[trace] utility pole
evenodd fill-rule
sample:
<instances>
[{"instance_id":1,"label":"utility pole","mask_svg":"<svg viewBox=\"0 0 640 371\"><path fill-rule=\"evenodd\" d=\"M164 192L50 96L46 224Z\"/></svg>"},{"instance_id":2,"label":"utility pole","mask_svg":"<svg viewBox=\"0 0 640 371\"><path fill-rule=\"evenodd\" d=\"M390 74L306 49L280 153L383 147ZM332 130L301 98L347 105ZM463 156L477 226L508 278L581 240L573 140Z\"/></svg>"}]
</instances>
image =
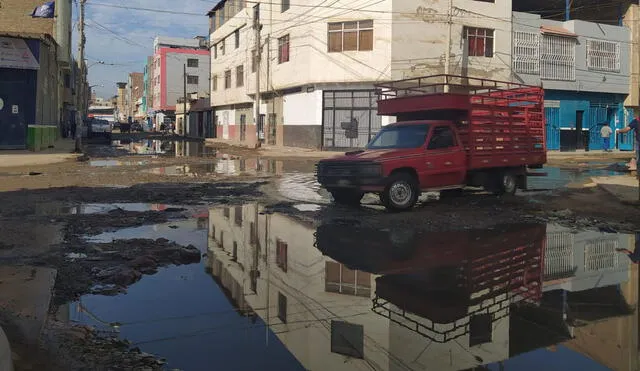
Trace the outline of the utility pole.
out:
<instances>
[{"instance_id":1,"label":"utility pole","mask_svg":"<svg viewBox=\"0 0 640 371\"><path fill-rule=\"evenodd\" d=\"M184 96L183 107L183 120L182 124L183 128L183 132L182 135L186 137L187 129L187 65L183 63L183 74L184 72L183 81L183 92Z\"/></svg>"},{"instance_id":2,"label":"utility pole","mask_svg":"<svg viewBox=\"0 0 640 371\"><path fill-rule=\"evenodd\" d=\"M449 79L448 75L450 74L450 66L451 60L450 60L452 37L452 16L453 0L449 0L447 10L447 16L448 36L446 41L445 68L444 72L445 76L444 87L444 92L447 93L449 92Z\"/></svg>"},{"instance_id":3,"label":"utility pole","mask_svg":"<svg viewBox=\"0 0 640 371\"><path fill-rule=\"evenodd\" d=\"M86 73L84 60L86 39L85 34L85 8L86 0L80 0L79 29L80 36L79 39L79 51L80 73L80 82L81 84L79 88L78 110L76 121L76 127L75 150L79 154L82 150L82 126L84 107L85 104L84 99L86 82L85 81L85 73Z\"/></svg>"},{"instance_id":4,"label":"utility pole","mask_svg":"<svg viewBox=\"0 0 640 371\"><path fill-rule=\"evenodd\" d=\"M256 128L256 132L257 144L261 143L260 132L260 87L261 53L261 34L260 13L259 9L260 3L257 3L254 7L254 22L253 26L255 33L255 56L254 56L256 67L255 99L254 100L254 111Z\"/></svg>"}]
</instances>

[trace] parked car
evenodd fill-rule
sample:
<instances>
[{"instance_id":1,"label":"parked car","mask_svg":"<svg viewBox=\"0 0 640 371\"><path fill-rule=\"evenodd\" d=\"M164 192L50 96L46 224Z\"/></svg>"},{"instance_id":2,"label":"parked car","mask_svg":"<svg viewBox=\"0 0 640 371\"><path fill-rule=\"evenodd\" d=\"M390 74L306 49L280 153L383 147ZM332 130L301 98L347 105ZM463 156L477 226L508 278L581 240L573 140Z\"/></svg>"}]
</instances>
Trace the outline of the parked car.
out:
<instances>
[{"instance_id":1,"label":"parked car","mask_svg":"<svg viewBox=\"0 0 640 371\"><path fill-rule=\"evenodd\" d=\"M378 114L396 117L397 122L384 127L363 150L351 152L339 157L320 161L317 166L317 181L331 193L335 202L343 204L359 204L365 192L377 193L385 207L392 210L406 210L412 208L423 191L439 191L443 194L457 191L467 186L478 186L496 194L514 194L517 188L526 189L529 174L528 168L541 168L546 162L544 99L544 90L540 87L458 76L439 75L392 82L376 86L379 93ZM357 126L348 129L357 133Z\"/></svg>"}]
</instances>

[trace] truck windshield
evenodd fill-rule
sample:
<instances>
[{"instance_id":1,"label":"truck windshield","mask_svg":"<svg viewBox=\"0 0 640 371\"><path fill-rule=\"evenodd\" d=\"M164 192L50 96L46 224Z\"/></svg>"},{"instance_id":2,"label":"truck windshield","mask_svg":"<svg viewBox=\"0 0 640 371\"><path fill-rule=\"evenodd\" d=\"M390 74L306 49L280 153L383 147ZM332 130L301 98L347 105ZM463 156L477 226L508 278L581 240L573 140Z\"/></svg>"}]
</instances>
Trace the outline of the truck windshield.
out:
<instances>
[{"instance_id":1,"label":"truck windshield","mask_svg":"<svg viewBox=\"0 0 640 371\"><path fill-rule=\"evenodd\" d=\"M366 148L371 149L393 149L416 148L421 147L425 143L429 130L429 124L421 124L419 125L405 125L393 126L382 129Z\"/></svg>"}]
</instances>

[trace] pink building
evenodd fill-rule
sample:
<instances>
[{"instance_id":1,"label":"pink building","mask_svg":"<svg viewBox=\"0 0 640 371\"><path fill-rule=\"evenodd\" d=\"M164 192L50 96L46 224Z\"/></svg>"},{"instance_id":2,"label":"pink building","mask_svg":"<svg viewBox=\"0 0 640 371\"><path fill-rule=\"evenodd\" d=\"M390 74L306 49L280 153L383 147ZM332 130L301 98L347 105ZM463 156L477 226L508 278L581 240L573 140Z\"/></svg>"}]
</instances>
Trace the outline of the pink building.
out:
<instances>
[{"instance_id":1,"label":"pink building","mask_svg":"<svg viewBox=\"0 0 640 371\"><path fill-rule=\"evenodd\" d=\"M153 108L155 112L170 118L175 117L175 109L178 99L184 96L184 68L186 65L186 72L187 94L196 93L200 96L207 96L209 92L209 85L210 53L207 47L207 40L203 36L189 39L166 37L155 37L154 46L152 88L152 96Z\"/></svg>"}]
</instances>

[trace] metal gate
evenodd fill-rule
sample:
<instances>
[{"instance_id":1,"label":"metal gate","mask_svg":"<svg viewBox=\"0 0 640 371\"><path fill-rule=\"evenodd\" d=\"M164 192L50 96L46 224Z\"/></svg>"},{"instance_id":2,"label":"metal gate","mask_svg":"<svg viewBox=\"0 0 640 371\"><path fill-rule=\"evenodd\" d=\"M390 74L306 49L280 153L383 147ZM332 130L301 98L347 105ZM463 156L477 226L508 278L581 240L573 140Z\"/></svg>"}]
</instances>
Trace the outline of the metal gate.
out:
<instances>
[{"instance_id":1,"label":"metal gate","mask_svg":"<svg viewBox=\"0 0 640 371\"><path fill-rule=\"evenodd\" d=\"M633 151L635 148L635 135L634 131L632 131L627 133L618 135L618 149L625 151ZM633 109L625 108L623 112L624 112L624 116L622 119L622 124L617 127L623 128L627 126L633 120L634 116Z\"/></svg>"},{"instance_id":2,"label":"metal gate","mask_svg":"<svg viewBox=\"0 0 640 371\"><path fill-rule=\"evenodd\" d=\"M546 124L546 130L547 150L560 150L560 108L553 107L551 108L545 108Z\"/></svg>"},{"instance_id":3,"label":"metal gate","mask_svg":"<svg viewBox=\"0 0 640 371\"><path fill-rule=\"evenodd\" d=\"M587 124L589 129L589 149L594 150L599 150L603 149L603 141L600 132L604 123L609 123L608 111L607 107L597 106L592 105L589 110L589 115ZM609 145L613 146L614 142Z\"/></svg>"},{"instance_id":4,"label":"metal gate","mask_svg":"<svg viewBox=\"0 0 640 371\"><path fill-rule=\"evenodd\" d=\"M332 150L339 150L364 148L381 128L381 117L377 115L377 96L374 90L345 90L341 91L323 91L323 149Z\"/></svg>"}]
</instances>

